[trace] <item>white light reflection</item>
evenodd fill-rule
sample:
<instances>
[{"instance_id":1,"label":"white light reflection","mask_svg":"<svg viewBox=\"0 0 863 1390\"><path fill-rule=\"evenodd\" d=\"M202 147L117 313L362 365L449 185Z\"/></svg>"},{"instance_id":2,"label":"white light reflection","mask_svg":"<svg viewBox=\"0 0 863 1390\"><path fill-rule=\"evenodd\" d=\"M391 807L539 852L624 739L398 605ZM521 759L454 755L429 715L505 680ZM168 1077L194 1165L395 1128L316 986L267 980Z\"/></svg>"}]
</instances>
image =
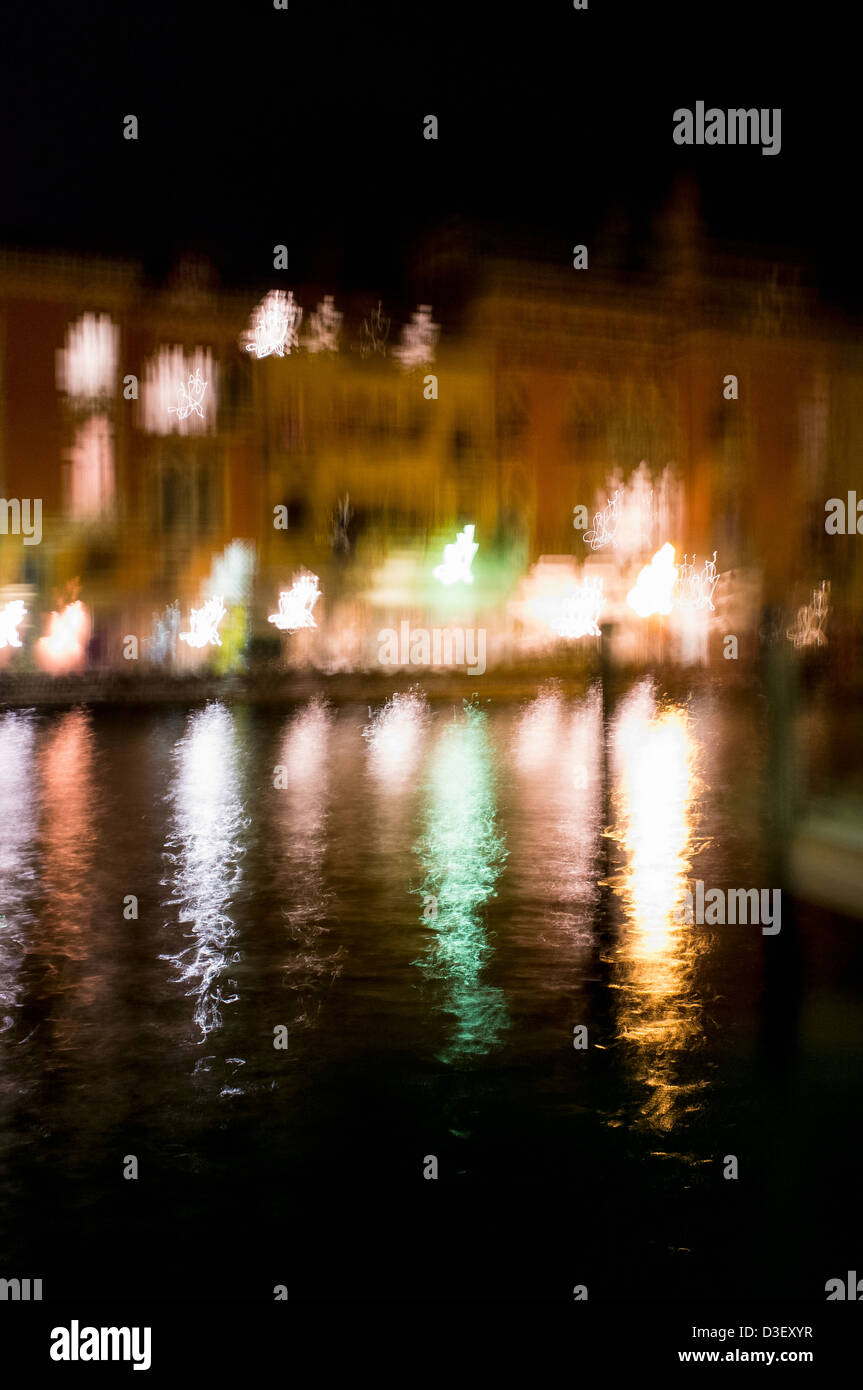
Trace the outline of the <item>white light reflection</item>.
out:
<instances>
[{"instance_id":1,"label":"white light reflection","mask_svg":"<svg viewBox=\"0 0 863 1390\"><path fill-rule=\"evenodd\" d=\"M286 987L292 996L291 1010L286 1019L291 1029L312 1027L320 1006L319 989L323 980L332 980L339 972L343 949L324 950L328 930L325 924L333 895L326 888L325 864L330 780L329 771L332 716L327 703L317 696L288 720L278 756L287 784L274 790L273 871L290 948L283 966Z\"/></svg>"},{"instance_id":2,"label":"white light reflection","mask_svg":"<svg viewBox=\"0 0 863 1390\"><path fill-rule=\"evenodd\" d=\"M601 695L597 686L579 700L569 701L550 684L520 713L514 733L512 750L519 806L518 833L514 828L509 873L516 885L510 929L533 952L541 951L550 937L545 927L553 928L554 955L538 973L552 988L562 988L561 973L567 962L560 950L565 938L587 946L592 939L595 906L599 895L596 868L602 824L602 722ZM522 914L519 903L529 903L529 910ZM537 919L543 922L543 930L537 934Z\"/></svg>"},{"instance_id":3,"label":"white light reflection","mask_svg":"<svg viewBox=\"0 0 863 1390\"><path fill-rule=\"evenodd\" d=\"M38 819L34 785L35 722L32 713L8 712L0 718L0 824L3 828L0 837L0 1036L12 1030L17 1022L16 1011L20 1006L19 969L28 948L28 929L34 918L29 906L36 876L36 838Z\"/></svg>"},{"instance_id":4,"label":"white light reflection","mask_svg":"<svg viewBox=\"0 0 863 1390\"><path fill-rule=\"evenodd\" d=\"M187 729L174 750L175 773L169 796L173 811L165 852L173 871L164 883L173 891L165 906L179 907L178 920L192 944L177 952L160 957L176 965L181 981L190 985L186 995L195 998L194 1020L204 1038L222 1026L222 1005L237 1001L237 993L223 994L223 976L231 960L236 931L230 910L235 888L241 877L240 861L245 851L240 839L247 824L239 791L238 764L233 717L223 704L211 704L189 716Z\"/></svg>"},{"instance_id":5,"label":"white light reflection","mask_svg":"<svg viewBox=\"0 0 863 1390\"><path fill-rule=\"evenodd\" d=\"M413 785L420 761L424 736L429 722L429 710L425 695L418 688L405 693L394 693L382 708L376 711L362 733L368 747L370 769L375 777L393 791Z\"/></svg>"}]
</instances>

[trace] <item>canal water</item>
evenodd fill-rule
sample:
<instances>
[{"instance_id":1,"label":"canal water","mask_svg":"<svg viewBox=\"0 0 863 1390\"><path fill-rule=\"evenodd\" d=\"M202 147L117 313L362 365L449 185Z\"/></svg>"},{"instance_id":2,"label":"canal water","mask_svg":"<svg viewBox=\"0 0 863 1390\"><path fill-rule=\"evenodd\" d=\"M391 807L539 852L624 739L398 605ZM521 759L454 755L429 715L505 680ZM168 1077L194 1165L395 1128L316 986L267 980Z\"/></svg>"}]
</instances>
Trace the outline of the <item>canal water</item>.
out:
<instances>
[{"instance_id":1,"label":"canal water","mask_svg":"<svg viewBox=\"0 0 863 1390\"><path fill-rule=\"evenodd\" d=\"M314 701L279 710L215 703L188 709L0 713L0 1276L41 1277L50 1295L271 1299L278 1284L293 1298L563 1298L583 1284L592 1298L822 1297L825 1280L860 1265L857 1164L849 1137L861 1091L860 1013L849 992L862 952L847 923L783 899L782 931L766 937L757 925L702 926L679 920L687 887L769 888L763 850L765 743L762 706L705 684L683 701L646 679L604 703L598 686L576 699L552 684L524 703L428 704L421 690L373 708Z\"/></svg>"}]
</instances>

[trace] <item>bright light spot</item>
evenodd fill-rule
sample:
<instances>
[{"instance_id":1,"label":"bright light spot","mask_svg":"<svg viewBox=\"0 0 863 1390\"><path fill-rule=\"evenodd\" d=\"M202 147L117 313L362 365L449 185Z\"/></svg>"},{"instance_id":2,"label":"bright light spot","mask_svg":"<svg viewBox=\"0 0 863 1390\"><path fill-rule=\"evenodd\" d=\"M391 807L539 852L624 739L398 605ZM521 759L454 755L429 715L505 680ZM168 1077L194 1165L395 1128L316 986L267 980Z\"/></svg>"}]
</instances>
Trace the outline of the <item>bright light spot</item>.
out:
<instances>
[{"instance_id":1,"label":"bright light spot","mask_svg":"<svg viewBox=\"0 0 863 1390\"><path fill-rule=\"evenodd\" d=\"M620 889L629 915L641 933L644 949L664 949L673 933L675 912L684 895L692 840L692 804L695 782L695 747L684 711L672 708L658 711L645 688L639 688L627 699L617 720L614 735L614 750L617 773L617 801L621 830L621 839L627 858Z\"/></svg>"},{"instance_id":2,"label":"bright light spot","mask_svg":"<svg viewBox=\"0 0 863 1390\"><path fill-rule=\"evenodd\" d=\"M199 432L209 418L212 423L217 405L217 388L218 368L209 350L196 348L191 356L186 356L180 346L171 348L161 347L156 356L146 362L141 387L141 409L144 428L153 433L159 434ZM206 392L208 413L205 418L203 404Z\"/></svg>"},{"instance_id":3,"label":"bright light spot","mask_svg":"<svg viewBox=\"0 0 863 1390\"><path fill-rule=\"evenodd\" d=\"M249 327L241 338L241 345L261 359L272 354L280 356L290 355L291 349L298 346L297 331L301 322L303 310L294 300L293 293L278 290L269 292L253 312Z\"/></svg>"},{"instance_id":4,"label":"bright light spot","mask_svg":"<svg viewBox=\"0 0 863 1390\"><path fill-rule=\"evenodd\" d=\"M80 600L65 606L60 613L52 612L49 619L48 633L36 643L36 657L42 668L56 674L69 671L82 662L89 633L89 616L85 607Z\"/></svg>"},{"instance_id":5,"label":"bright light spot","mask_svg":"<svg viewBox=\"0 0 863 1390\"><path fill-rule=\"evenodd\" d=\"M173 963L195 1002L194 1018L204 1037L222 1025L222 1006L238 1000L234 980L227 978L236 930L230 911L241 872L240 861L243 855L244 810L239 794L238 757L232 715L222 705L209 705L189 717L187 729L174 750L174 775L169 795L173 810L166 846L167 857L172 866L169 884L173 894L166 905L178 907L177 927L184 944L175 953L160 957Z\"/></svg>"},{"instance_id":6,"label":"bright light spot","mask_svg":"<svg viewBox=\"0 0 863 1390\"><path fill-rule=\"evenodd\" d=\"M223 600L235 603L248 603L251 597L255 564L255 543L241 540L233 540L225 548L221 555L214 556L209 580L203 591L221 595Z\"/></svg>"},{"instance_id":7,"label":"bright light spot","mask_svg":"<svg viewBox=\"0 0 863 1390\"><path fill-rule=\"evenodd\" d=\"M393 349L392 355L401 363L403 370L408 370L434 362L434 351L441 328L431 320L431 306L419 305L416 313L413 314L411 323L403 327L401 345Z\"/></svg>"},{"instance_id":8,"label":"bright light spot","mask_svg":"<svg viewBox=\"0 0 863 1390\"><path fill-rule=\"evenodd\" d=\"M454 544L444 545L444 563L434 568L434 576L447 586L450 586L460 581L469 584L474 583L471 568L472 561L478 550L478 544L473 541L475 526L471 524L464 527L463 531L458 533Z\"/></svg>"},{"instance_id":9,"label":"bright light spot","mask_svg":"<svg viewBox=\"0 0 863 1390\"><path fill-rule=\"evenodd\" d=\"M375 712L370 723L362 731L368 746L371 767L375 775L385 782L388 787L412 784L421 751L422 736L429 717L427 701L421 693L412 691L402 694L396 693L389 698L383 708Z\"/></svg>"},{"instance_id":10,"label":"bright light spot","mask_svg":"<svg viewBox=\"0 0 863 1390\"><path fill-rule=\"evenodd\" d=\"M70 396L82 402L113 394L119 349L119 328L105 315L84 314L75 324L70 325L67 331L64 349L57 352L56 363L57 387Z\"/></svg>"},{"instance_id":11,"label":"bright light spot","mask_svg":"<svg viewBox=\"0 0 863 1390\"><path fill-rule=\"evenodd\" d=\"M622 490L618 489L613 496L594 517L594 525L593 529L586 531L583 537L584 542L594 550L598 550L610 544L614 545L614 539L618 519L617 512Z\"/></svg>"},{"instance_id":12,"label":"bright light spot","mask_svg":"<svg viewBox=\"0 0 863 1390\"><path fill-rule=\"evenodd\" d=\"M690 563L687 555L679 568L677 587L674 597L674 605L675 609L700 611L708 608L714 610L712 598L719 576L715 566L716 552L714 552L712 561L705 561L701 572L695 572L695 555Z\"/></svg>"},{"instance_id":13,"label":"bright light spot","mask_svg":"<svg viewBox=\"0 0 863 1390\"><path fill-rule=\"evenodd\" d=\"M627 603L641 618L657 614L669 614L672 610L672 596L677 577L677 567L674 561L675 550L667 541L653 557L649 565L642 568L635 585L627 595Z\"/></svg>"},{"instance_id":14,"label":"bright light spot","mask_svg":"<svg viewBox=\"0 0 863 1390\"><path fill-rule=\"evenodd\" d=\"M300 576L289 591L281 591L279 595L279 613L268 616L268 620L281 630L290 632L305 628L313 628L317 626L312 616L312 608L322 593L318 588L318 577L310 574Z\"/></svg>"},{"instance_id":15,"label":"bright light spot","mask_svg":"<svg viewBox=\"0 0 863 1390\"><path fill-rule=\"evenodd\" d=\"M189 376L187 385L180 384L177 391L178 405L169 407L169 413L177 413L179 419L184 420L193 412L204 420L203 405L203 397L208 383L202 378L199 367L193 375Z\"/></svg>"},{"instance_id":16,"label":"bright light spot","mask_svg":"<svg viewBox=\"0 0 863 1390\"><path fill-rule=\"evenodd\" d=\"M603 599L603 582L601 578L588 577L573 590L559 598L550 597L533 599L528 604L530 611L548 625L557 635L572 640L587 636L600 636L599 618Z\"/></svg>"},{"instance_id":17,"label":"bright light spot","mask_svg":"<svg viewBox=\"0 0 863 1390\"><path fill-rule=\"evenodd\" d=\"M7 603L0 611L0 649L10 646L19 648L23 645L17 630L27 612L25 605L21 600L15 600Z\"/></svg>"},{"instance_id":18,"label":"bright light spot","mask_svg":"<svg viewBox=\"0 0 863 1390\"><path fill-rule=\"evenodd\" d=\"M202 648L208 645L222 645L218 632L218 624L227 614L220 595L206 600L202 608L190 610L190 632L180 633L179 638L193 648Z\"/></svg>"}]
</instances>

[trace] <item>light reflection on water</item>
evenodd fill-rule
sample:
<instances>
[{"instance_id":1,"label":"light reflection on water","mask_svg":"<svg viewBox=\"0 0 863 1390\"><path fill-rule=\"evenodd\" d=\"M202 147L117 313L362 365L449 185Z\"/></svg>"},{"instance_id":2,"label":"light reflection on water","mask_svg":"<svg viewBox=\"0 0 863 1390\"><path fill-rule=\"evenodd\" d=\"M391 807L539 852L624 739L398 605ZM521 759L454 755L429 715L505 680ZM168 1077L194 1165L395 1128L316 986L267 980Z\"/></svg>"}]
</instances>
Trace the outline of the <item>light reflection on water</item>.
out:
<instances>
[{"instance_id":1,"label":"light reflection on water","mask_svg":"<svg viewBox=\"0 0 863 1390\"><path fill-rule=\"evenodd\" d=\"M596 908L599 897L597 867L603 810L601 693L596 687L580 700L568 700L551 684L519 713L511 740L511 755L522 822L522 851L541 872L532 874L531 889L542 910L531 915L529 927L532 938L548 939L561 948L567 939L587 948L593 940ZM549 989L559 987L554 974L546 982Z\"/></svg>"},{"instance_id":2,"label":"light reflection on water","mask_svg":"<svg viewBox=\"0 0 863 1390\"><path fill-rule=\"evenodd\" d=\"M78 708L63 715L47 733L40 747L39 772L42 809L41 854L44 903L40 916L40 935L46 945L77 961L86 957L91 947L89 931L93 909L93 867L97 844L95 821L100 796L94 774L95 751L91 715ZM86 992L90 987L85 981L82 987Z\"/></svg>"},{"instance_id":3,"label":"light reflection on water","mask_svg":"<svg viewBox=\"0 0 863 1390\"><path fill-rule=\"evenodd\" d=\"M699 748L688 711L675 705L658 706L649 683L642 683L627 695L613 723L612 747L614 827L611 833L624 854L623 866L610 882L623 908L623 923L613 959L619 1035L631 1048L631 1064L637 1084L649 1088L641 1118L663 1131L672 1128L682 1108L695 1103L693 1094L703 1083L682 1083L677 1076L681 1055L700 1045L702 1038L701 1002L694 985L694 970L705 941L691 927L678 921L694 854L700 848L695 807L700 785L698 775Z\"/></svg>"},{"instance_id":4,"label":"light reflection on water","mask_svg":"<svg viewBox=\"0 0 863 1390\"><path fill-rule=\"evenodd\" d=\"M281 739L278 765L284 769L285 785L273 790L273 847L272 866L276 887L282 900L281 915L289 948L279 967L293 1001L286 1020L293 1029L313 1027L322 1003L316 987L321 980L337 976L344 949L327 941L326 921L335 897L327 885L325 867L328 838L328 808L331 796L330 746L334 716L325 702L315 697L287 720Z\"/></svg>"},{"instance_id":5,"label":"light reflection on water","mask_svg":"<svg viewBox=\"0 0 863 1390\"><path fill-rule=\"evenodd\" d=\"M228 1194L285 1248L329 1259L333 1241L321 1238L322 1211L342 1226L345 1135L361 1135L348 1161L373 1212L414 1233L422 1216L398 1183L435 1152L474 1216L474 1192L505 1208L514 1171L548 1197L552 1222L571 1220L561 1245L581 1238L616 1280L619 1237L637 1274L644 1250L661 1235L644 1217L667 1189L679 1247L695 1247L716 1206L717 1134L765 1114L749 1148L765 1173L785 1103L766 1109L753 1076L769 981L764 963L776 943L744 929L706 930L677 921L677 909L695 876L713 884L764 883L758 825L762 733L757 710L703 687L682 706L641 685L604 711L600 691L572 697L553 685L525 703L457 712L424 700L394 701L367 725L367 706L262 708L36 714L0 716L0 1033L0 1243L11 1271L27 1269L37 1227L43 1249L70 1252L129 1220L117 1155L146 1153L160 1251L185 1220L191 1249ZM789 1083L808 1074L814 1121L827 1094L834 1133L852 1106L858 1071L823 1068L801 1025L802 1070L784 1063ZM819 917L816 962L830 988L857 961L842 929ZM851 1014L821 1020L825 1056L846 1058ZM573 1023L589 1025L589 1050L572 1049ZM273 1049L273 1025L289 1025L289 1050ZM139 894L138 919L123 918L124 894ZM308 1220L305 1245L295 1242L295 1222Z\"/></svg>"},{"instance_id":6,"label":"light reflection on water","mask_svg":"<svg viewBox=\"0 0 863 1390\"><path fill-rule=\"evenodd\" d=\"M751 846L727 817L738 817L746 782L725 766L738 734L714 703L668 704L641 685L623 699L610 723L609 786L604 785L601 692L570 698L552 684L520 709L431 709L420 691L393 698L366 723L366 708L334 710L318 698L274 719L215 704L186 715L139 715L124 723L79 710L52 717L27 713L0 718L0 886L0 1047L10 1091L48 1073L59 1046L64 1075L121 1092L125 1050L156 1048L158 1067L137 1076L152 1112L169 1096L175 1117L189 1102L189 1056L177 1040L211 1045L194 1052L205 1072L220 1044L245 1095L301 1087L310 1061L333 1077L348 1061L361 1072L368 1056L385 1072L391 1056L421 1068L465 1062L489 1075L557 1063L575 1021L593 1018L609 1047L609 1114L664 1133L690 1112L705 1074L688 1063L704 1044L701 994L713 1001L740 967L725 938L675 921L681 901L709 825L714 882L733 864L736 882ZM548 1105L600 1110L606 1098L570 1073L565 1085L548 1081ZM702 804L701 766L738 789L721 814ZM273 1072L272 1027L283 1022L293 1031L289 1057ZM733 947L754 954L735 990L758 994L757 941ZM140 894L140 920L123 920L123 897ZM617 861L609 888L600 886L609 851Z\"/></svg>"},{"instance_id":7,"label":"light reflection on water","mask_svg":"<svg viewBox=\"0 0 863 1390\"><path fill-rule=\"evenodd\" d=\"M34 788L33 765L36 736L34 719L30 713L9 712L0 718L0 889L0 1034L13 1028L20 999L19 973L33 919L30 901L36 875L36 835L38 819Z\"/></svg>"},{"instance_id":8,"label":"light reflection on water","mask_svg":"<svg viewBox=\"0 0 863 1390\"><path fill-rule=\"evenodd\" d=\"M439 1007L455 1017L453 1036L440 1057L447 1063L489 1052L509 1024L503 991L479 979L493 953L483 921L483 908L493 894L506 857L505 842L496 822L494 759L484 712L468 706L463 713L444 725L430 753L427 767L423 829L418 851L426 873L421 892L432 896L437 913L426 922L433 935L423 960L417 962L427 976L442 983L445 995Z\"/></svg>"},{"instance_id":9,"label":"light reflection on water","mask_svg":"<svg viewBox=\"0 0 863 1390\"><path fill-rule=\"evenodd\" d=\"M162 882L173 894L164 905L180 909L169 926L186 928L182 934L191 944L161 957L177 967L179 980L190 985L186 995L195 998L194 1021L201 1033L201 1042L223 1024L222 1006L236 1002L239 995L230 992L234 982L225 982L226 967L240 957L231 949L238 933L230 909L241 876L242 834L247 824L238 786L238 760L233 715L222 704L212 704L190 715L185 732L174 750L174 775L168 798L173 812L166 840L165 857L172 866L170 877Z\"/></svg>"}]
</instances>

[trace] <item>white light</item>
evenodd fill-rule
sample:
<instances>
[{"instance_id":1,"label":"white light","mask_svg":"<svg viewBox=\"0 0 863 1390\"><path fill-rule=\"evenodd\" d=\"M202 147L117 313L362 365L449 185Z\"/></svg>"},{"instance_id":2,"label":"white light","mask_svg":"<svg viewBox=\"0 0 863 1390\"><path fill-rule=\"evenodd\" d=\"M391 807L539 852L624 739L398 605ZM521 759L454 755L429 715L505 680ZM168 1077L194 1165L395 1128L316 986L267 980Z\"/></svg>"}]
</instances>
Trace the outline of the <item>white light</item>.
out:
<instances>
[{"instance_id":1,"label":"white light","mask_svg":"<svg viewBox=\"0 0 863 1390\"><path fill-rule=\"evenodd\" d=\"M401 345L393 350L393 356L399 361L405 371L434 362L434 350L439 336L440 326L431 322L431 306L419 305L417 311L413 314L411 322L403 327Z\"/></svg>"},{"instance_id":2,"label":"white light","mask_svg":"<svg viewBox=\"0 0 863 1390\"><path fill-rule=\"evenodd\" d=\"M252 352L260 359L272 354L280 356L289 355L292 348L298 346L297 331L301 322L303 310L294 300L292 292L270 291L253 312L249 327L240 341L247 351Z\"/></svg>"},{"instance_id":3,"label":"white light","mask_svg":"<svg viewBox=\"0 0 863 1390\"><path fill-rule=\"evenodd\" d=\"M76 400L93 400L113 393L119 349L119 328L105 315L84 314L75 324L70 325L67 331L64 349L57 352L56 373L58 388Z\"/></svg>"},{"instance_id":4,"label":"white light","mask_svg":"<svg viewBox=\"0 0 863 1390\"><path fill-rule=\"evenodd\" d=\"M562 600L555 601L547 620L549 625L559 636L569 639L577 639L584 636L600 636L599 618L603 599L603 582L601 578L587 578Z\"/></svg>"},{"instance_id":5,"label":"white light","mask_svg":"<svg viewBox=\"0 0 863 1390\"><path fill-rule=\"evenodd\" d=\"M325 296L309 319L310 334L304 345L310 353L325 351L338 352L338 338L343 315L334 308L333 296Z\"/></svg>"},{"instance_id":6,"label":"white light","mask_svg":"<svg viewBox=\"0 0 863 1390\"><path fill-rule=\"evenodd\" d=\"M255 546L251 541L233 540L225 548L222 554L213 557L210 577L203 589L204 594L217 594L229 602L247 605L251 597L255 564Z\"/></svg>"},{"instance_id":7,"label":"white light","mask_svg":"<svg viewBox=\"0 0 863 1390\"><path fill-rule=\"evenodd\" d=\"M460 580L468 584L474 583L471 568L472 561L478 550L478 544L473 541L475 526L471 524L464 527L463 531L458 533L455 543L444 545L444 562L433 570L435 577L446 586L451 586Z\"/></svg>"},{"instance_id":8,"label":"white light","mask_svg":"<svg viewBox=\"0 0 863 1390\"><path fill-rule=\"evenodd\" d=\"M583 537L584 542L596 551L610 544L613 545L618 519L618 506L622 491L618 489L613 496L594 517L594 525L593 529L586 531Z\"/></svg>"},{"instance_id":9,"label":"white light","mask_svg":"<svg viewBox=\"0 0 863 1390\"><path fill-rule=\"evenodd\" d=\"M635 585L627 595L627 603L641 617L671 613L673 604L672 595L677 577L677 567L674 562L675 548L667 541L654 556L649 564L641 569Z\"/></svg>"},{"instance_id":10,"label":"white light","mask_svg":"<svg viewBox=\"0 0 863 1390\"><path fill-rule=\"evenodd\" d=\"M371 312L369 319L363 321L363 339L361 347L361 354L364 358L370 354L379 354L386 356L386 343L388 338L391 320L382 314L382 306L380 300L377 308Z\"/></svg>"},{"instance_id":11,"label":"white light","mask_svg":"<svg viewBox=\"0 0 863 1390\"><path fill-rule=\"evenodd\" d=\"M227 611L223 605L221 596L216 596L206 600L202 608L190 610L190 632L180 633L179 638L193 648L202 648L208 645L222 645L218 632L218 624L225 616Z\"/></svg>"},{"instance_id":12,"label":"white light","mask_svg":"<svg viewBox=\"0 0 863 1390\"><path fill-rule=\"evenodd\" d=\"M279 595L279 613L268 616L268 620L281 630L294 631L304 628L315 628L317 625L313 619L311 610L322 592L318 589L317 575L304 575L297 578L290 591L281 591Z\"/></svg>"},{"instance_id":13,"label":"white light","mask_svg":"<svg viewBox=\"0 0 863 1390\"><path fill-rule=\"evenodd\" d=\"M422 738L428 723L429 713L426 699L422 692L413 690L406 693L392 695L381 710L377 710L362 732L369 750L371 770L391 791L411 785L417 770L422 747Z\"/></svg>"},{"instance_id":14,"label":"white light","mask_svg":"<svg viewBox=\"0 0 863 1390\"><path fill-rule=\"evenodd\" d=\"M713 561L705 561L702 571L696 573L694 565L695 558L690 562L687 555L679 568L677 585L673 601L675 609L699 611L708 608L714 612L712 598L719 576L715 563L717 551L713 553Z\"/></svg>"},{"instance_id":15,"label":"white light","mask_svg":"<svg viewBox=\"0 0 863 1390\"><path fill-rule=\"evenodd\" d=\"M200 370L198 367L194 374L189 376L187 385L180 384L177 390L178 405L169 407L169 413L176 412L180 420L184 420L194 411L203 421L204 417L203 406L203 397L208 383L201 376Z\"/></svg>"},{"instance_id":16,"label":"white light","mask_svg":"<svg viewBox=\"0 0 863 1390\"><path fill-rule=\"evenodd\" d=\"M157 434L202 432L213 419L217 404L218 367L210 351L199 348L187 357L181 346L163 347L146 363L141 388L141 417L145 430ZM203 406L205 393L208 410L206 418Z\"/></svg>"},{"instance_id":17,"label":"white light","mask_svg":"<svg viewBox=\"0 0 863 1390\"><path fill-rule=\"evenodd\" d=\"M812 591L810 603L801 607L798 611L795 627L787 631L787 637L796 648L826 645L827 639L822 630L829 613L830 581L822 581L819 589Z\"/></svg>"},{"instance_id":18,"label":"white light","mask_svg":"<svg viewBox=\"0 0 863 1390\"><path fill-rule=\"evenodd\" d=\"M21 600L15 600L7 603L0 611L0 649L10 646L19 648L23 645L17 630L27 612L25 605Z\"/></svg>"}]
</instances>

